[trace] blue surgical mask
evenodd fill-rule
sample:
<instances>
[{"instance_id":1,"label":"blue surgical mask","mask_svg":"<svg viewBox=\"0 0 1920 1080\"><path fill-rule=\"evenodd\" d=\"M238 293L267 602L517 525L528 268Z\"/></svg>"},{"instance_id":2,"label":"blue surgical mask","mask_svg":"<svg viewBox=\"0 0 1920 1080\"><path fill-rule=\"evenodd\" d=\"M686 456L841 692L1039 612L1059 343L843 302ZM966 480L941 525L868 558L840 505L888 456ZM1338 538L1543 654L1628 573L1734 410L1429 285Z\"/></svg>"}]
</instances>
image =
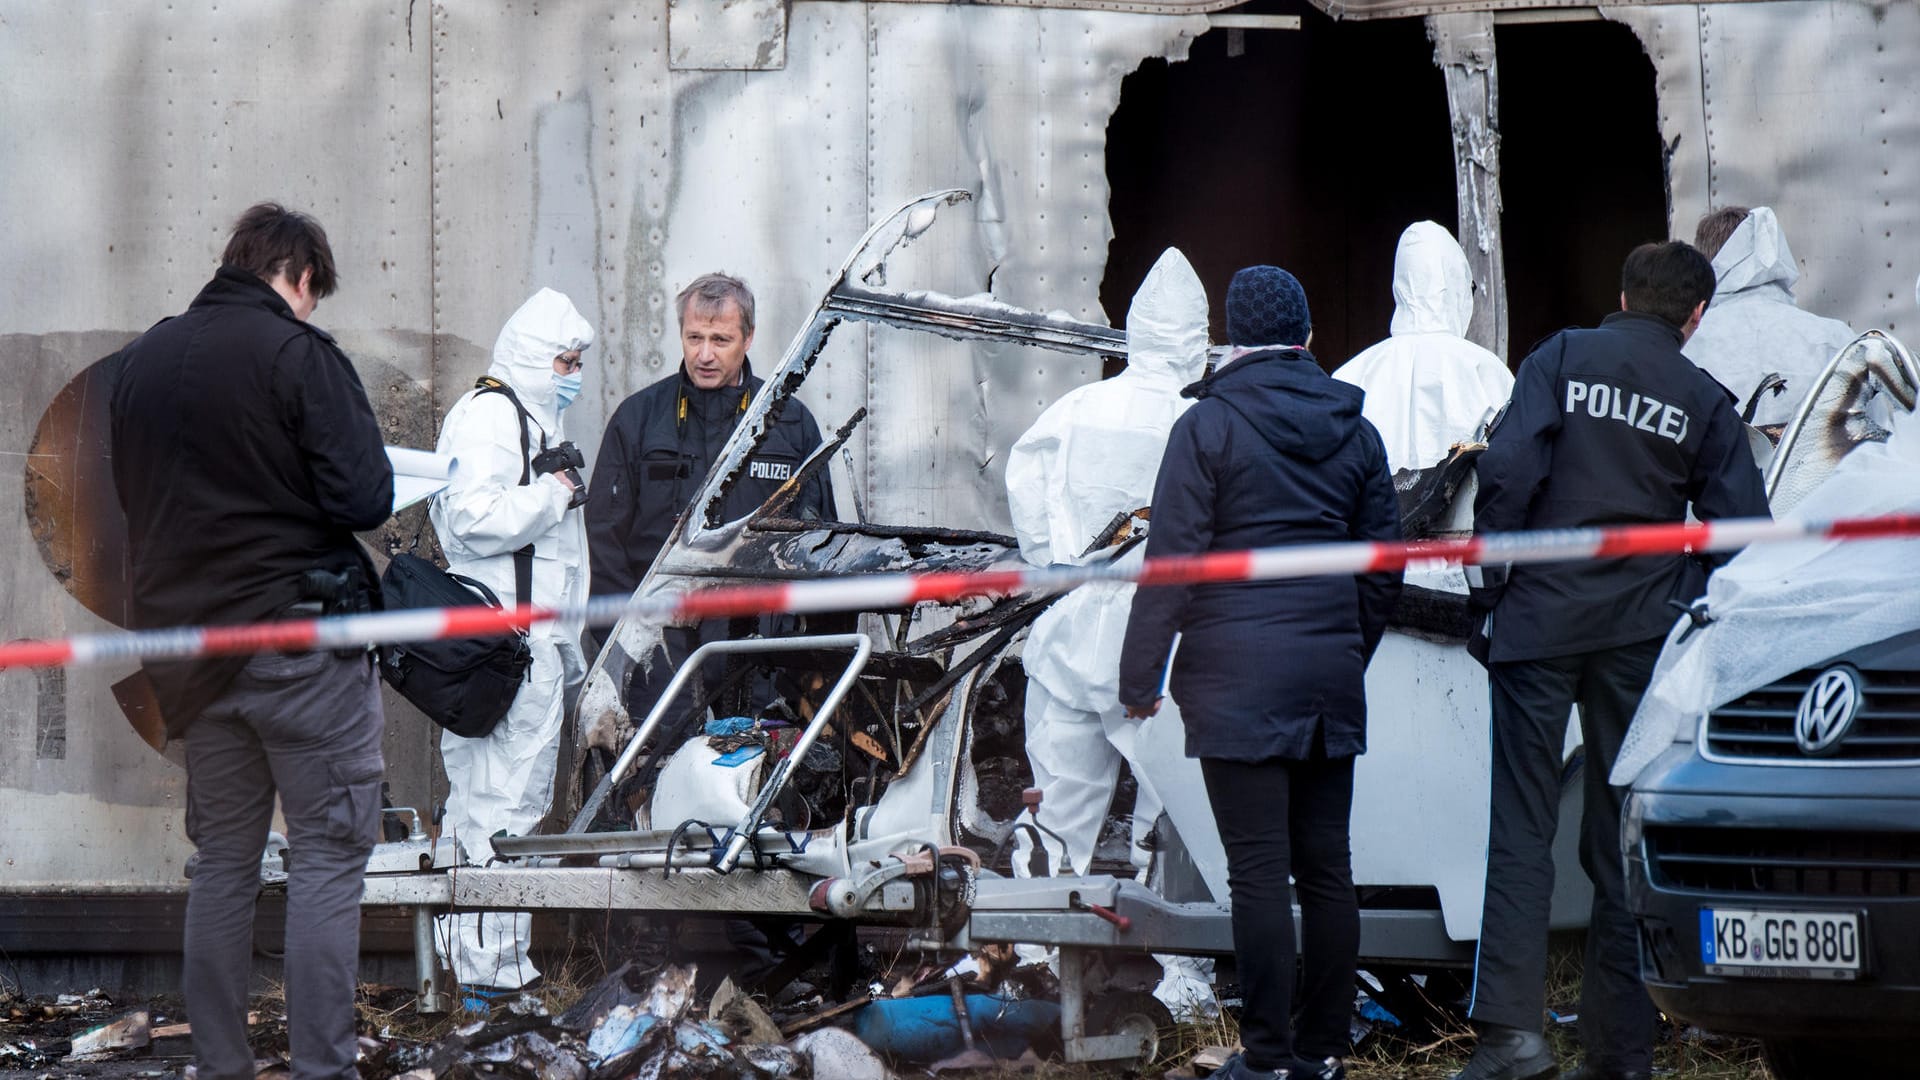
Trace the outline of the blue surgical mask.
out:
<instances>
[{"instance_id":1,"label":"blue surgical mask","mask_svg":"<svg viewBox=\"0 0 1920 1080\"><path fill-rule=\"evenodd\" d=\"M580 373L575 372L563 375L557 373L552 376L558 410L565 409L575 400L582 388L582 377Z\"/></svg>"}]
</instances>

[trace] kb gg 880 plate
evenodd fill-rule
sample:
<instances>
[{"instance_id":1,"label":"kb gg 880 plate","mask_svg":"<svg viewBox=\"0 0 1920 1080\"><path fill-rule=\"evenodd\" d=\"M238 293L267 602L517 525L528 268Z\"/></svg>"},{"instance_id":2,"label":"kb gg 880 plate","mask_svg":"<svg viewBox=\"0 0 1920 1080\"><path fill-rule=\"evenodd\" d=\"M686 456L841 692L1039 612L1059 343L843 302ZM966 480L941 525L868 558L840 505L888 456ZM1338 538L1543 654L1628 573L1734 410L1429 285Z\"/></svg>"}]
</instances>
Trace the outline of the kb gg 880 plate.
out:
<instances>
[{"instance_id":1,"label":"kb gg 880 plate","mask_svg":"<svg viewBox=\"0 0 1920 1080\"><path fill-rule=\"evenodd\" d=\"M1701 957L1706 973L1725 976L1827 980L1857 979L1864 965L1864 918L1860 913L1704 908L1700 910Z\"/></svg>"}]
</instances>

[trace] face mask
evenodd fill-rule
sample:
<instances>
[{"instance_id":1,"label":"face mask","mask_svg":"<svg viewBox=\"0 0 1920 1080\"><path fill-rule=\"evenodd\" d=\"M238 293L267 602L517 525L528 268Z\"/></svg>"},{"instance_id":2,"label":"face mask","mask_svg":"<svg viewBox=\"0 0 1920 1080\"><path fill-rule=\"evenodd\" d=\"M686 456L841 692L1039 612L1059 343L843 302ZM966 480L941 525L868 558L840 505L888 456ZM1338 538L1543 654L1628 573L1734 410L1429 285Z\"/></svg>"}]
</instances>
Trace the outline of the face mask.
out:
<instances>
[{"instance_id":1,"label":"face mask","mask_svg":"<svg viewBox=\"0 0 1920 1080\"><path fill-rule=\"evenodd\" d=\"M565 409L574 401L582 388L582 376L577 372L564 375L553 374L553 381L558 409Z\"/></svg>"}]
</instances>

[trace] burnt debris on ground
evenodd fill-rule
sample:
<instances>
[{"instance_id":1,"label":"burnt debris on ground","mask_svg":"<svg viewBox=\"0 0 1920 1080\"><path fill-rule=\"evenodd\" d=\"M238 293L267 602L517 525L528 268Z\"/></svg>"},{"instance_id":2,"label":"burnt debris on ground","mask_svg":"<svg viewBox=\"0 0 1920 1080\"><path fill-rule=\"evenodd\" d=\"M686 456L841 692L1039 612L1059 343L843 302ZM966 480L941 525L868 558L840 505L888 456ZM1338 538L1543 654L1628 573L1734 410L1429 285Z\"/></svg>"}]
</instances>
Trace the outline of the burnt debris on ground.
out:
<instances>
[{"instance_id":1,"label":"burnt debris on ground","mask_svg":"<svg viewBox=\"0 0 1920 1080\"><path fill-rule=\"evenodd\" d=\"M861 984L842 1001L831 1001L811 983L799 979L770 1001L741 990L730 976L711 986L699 979L696 964L672 964L650 970L626 962L581 992L560 986L500 997L446 1018L417 1015L409 990L363 985L360 995L360 1075L367 1080L466 1080L487 1077L545 1080L625 1080L666 1077L760 1080L807 1080L811 1077L890 1079L898 1068L1038 1065L1041 1053L1057 1052L1058 1004L1025 996L1035 980L1011 978L1012 954L992 949L951 967L863 965ZM191 1023L174 1000L122 1001L96 990L58 997L0 999L0 1077L184 1077L192 1056ZM259 1076L287 1076L291 1065L284 1002L271 993L258 999L247 1028Z\"/></svg>"}]
</instances>

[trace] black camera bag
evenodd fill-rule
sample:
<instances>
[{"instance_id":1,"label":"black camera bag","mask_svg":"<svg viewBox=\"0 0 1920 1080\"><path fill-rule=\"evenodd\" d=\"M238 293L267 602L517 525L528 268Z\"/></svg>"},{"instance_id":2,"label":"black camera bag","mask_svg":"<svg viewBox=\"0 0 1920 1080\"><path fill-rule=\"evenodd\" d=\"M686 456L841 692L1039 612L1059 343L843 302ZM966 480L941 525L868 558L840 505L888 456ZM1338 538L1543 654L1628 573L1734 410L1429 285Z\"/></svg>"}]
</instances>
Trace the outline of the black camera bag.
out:
<instances>
[{"instance_id":1,"label":"black camera bag","mask_svg":"<svg viewBox=\"0 0 1920 1080\"><path fill-rule=\"evenodd\" d=\"M487 736L504 717L519 692L533 661L525 632L499 637L437 640L391 645L382 649L380 667L383 679L430 719L455 734L475 739ZM403 553L393 557L380 581L387 610L469 606L482 602L500 608L498 597L480 581L449 573L419 557Z\"/></svg>"}]
</instances>

